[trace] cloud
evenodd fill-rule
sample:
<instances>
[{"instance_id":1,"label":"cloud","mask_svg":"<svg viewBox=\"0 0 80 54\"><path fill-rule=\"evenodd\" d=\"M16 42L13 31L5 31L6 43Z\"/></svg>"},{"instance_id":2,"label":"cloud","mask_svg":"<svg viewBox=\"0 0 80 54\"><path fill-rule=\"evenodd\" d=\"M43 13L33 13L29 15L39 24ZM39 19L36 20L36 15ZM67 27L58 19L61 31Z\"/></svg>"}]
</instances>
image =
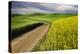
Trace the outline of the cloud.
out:
<instances>
[{"instance_id":1,"label":"cloud","mask_svg":"<svg viewBox=\"0 0 80 54\"><path fill-rule=\"evenodd\" d=\"M61 13L77 13L78 11L78 6L76 5L62 4L56 4L50 3L52 4L48 3L44 3L46 4L40 4L46 7L54 10L54 12Z\"/></svg>"},{"instance_id":2,"label":"cloud","mask_svg":"<svg viewBox=\"0 0 80 54\"><path fill-rule=\"evenodd\" d=\"M58 12L69 13L74 13L74 14L78 12L78 8L74 7L76 6L70 5L65 5L67 6L63 5L60 5L60 6L56 8L57 13Z\"/></svg>"},{"instance_id":3,"label":"cloud","mask_svg":"<svg viewBox=\"0 0 80 54\"><path fill-rule=\"evenodd\" d=\"M35 8L29 7L27 8L15 8L11 9L13 14L24 14L37 13L51 13L51 12L43 10L42 10Z\"/></svg>"},{"instance_id":4,"label":"cloud","mask_svg":"<svg viewBox=\"0 0 80 54\"><path fill-rule=\"evenodd\" d=\"M61 4L49 3L44 3L30 2L21 2L15 1L13 2L12 3L12 9L11 9L13 14L23 14L28 13L26 14L30 13L34 13L38 12L45 13L72 13L76 14L78 11L78 7L79 6L75 5Z\"/></svg>"},{"instance_id":5,"label":"cloud","mask_svg":"<svg viewBox=\"0 0 80 54\"><path fill-rule=\"evenodd\" d=\"M77 8L76 7L67 5L68 6L62 5L61 5L55 9L58 10L62 10L60 11L71 10L77 10Z\"/></svg>"}]
</instances>

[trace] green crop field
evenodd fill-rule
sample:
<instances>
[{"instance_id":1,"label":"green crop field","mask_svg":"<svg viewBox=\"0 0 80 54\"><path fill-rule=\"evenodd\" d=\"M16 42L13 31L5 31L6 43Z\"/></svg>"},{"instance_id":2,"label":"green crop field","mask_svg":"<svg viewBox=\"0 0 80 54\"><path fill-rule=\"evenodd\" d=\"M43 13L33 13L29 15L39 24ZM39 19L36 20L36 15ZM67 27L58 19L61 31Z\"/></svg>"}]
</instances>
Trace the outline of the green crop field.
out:
<instances>
[{"instance_id":1,"label":"green crop field","mask_svg":"<svg viewBox=\"0 0 80 54\"><path fill-rule=\"evenodd\" d=\"M47 35L43 37L45 38L41 39L39 43L37 44L33 50L34 51L39 51L52 50L58 50L71 49L77 49L78 47L78 17L77 16L74 16L70 17L59 19L55 21L52 21L51 26Z\"/></svg>"},{"instance_id":2,"label":"green crop field","mask_svg":"<svg viewBox=\"0 0 80 54\"><path fill-rule=\"evenodd\" d=\"M19 29L21 27L25 27L23 26L29 25L34 23L38 23L40 21L30 20L25 18L25 16L14 16L13 18L12 16L11 23L11 29Z\"/></svg>"},{"instance_id":3,"label":"green crop field","mask_svg":"<svg viewBox=\"0 0 80 54\"><path fill-rule=\"evenodd\" d=\"M58 14L46 14L34 13L36 14L31 14L17 15L12 15L11 22L11 28L12 30L22 28L26 26L28 26L36 23L50 22L49 25L50 23L50 25L49 29L48 34L45 35L38 43L33 49L32 51L38 51L53 50L57 50L72 49L77 49L78 48L77 44L78 46L78 18L77 14L60 14L62 13Z\"/></svg>"},{"instance_id":4,"label":"green crop field","mask_svg":"<svg viewBox=\"0 0 80 54\"><path fill-rule=\"evenodd\" d=\"M11 29L18 29L22 27L23 27L36 23L47 21L48 23L48 21L51 22L51 20L56 20L62 18L72 16L76 14L43 14L39 13L35 13L33 14L25 14L21 15L17 14L16 15L12 15L11 20Z\"/></svg>"}]
</instances>

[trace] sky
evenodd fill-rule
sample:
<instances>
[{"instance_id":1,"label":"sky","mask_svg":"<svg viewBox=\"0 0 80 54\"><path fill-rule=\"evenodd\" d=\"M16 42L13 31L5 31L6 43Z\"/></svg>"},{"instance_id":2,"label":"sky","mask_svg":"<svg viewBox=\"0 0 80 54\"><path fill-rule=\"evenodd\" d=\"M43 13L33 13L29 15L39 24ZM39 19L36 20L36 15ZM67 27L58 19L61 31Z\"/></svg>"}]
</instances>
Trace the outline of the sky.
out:
<instances>
[{"instance_id":1,"label":"sky","mask_svg":"<svg viewBox=\"0 0 80 54\"><path fill-rule=\"evenodd\" d=\"M14 14L25 14L38 13L64 13L77 14L78 12L78 5L65 4L51 3L46 3L32 2L22 2L16 1L12 1L11 9L11 13Z\"/></svg>"}]
</instances>

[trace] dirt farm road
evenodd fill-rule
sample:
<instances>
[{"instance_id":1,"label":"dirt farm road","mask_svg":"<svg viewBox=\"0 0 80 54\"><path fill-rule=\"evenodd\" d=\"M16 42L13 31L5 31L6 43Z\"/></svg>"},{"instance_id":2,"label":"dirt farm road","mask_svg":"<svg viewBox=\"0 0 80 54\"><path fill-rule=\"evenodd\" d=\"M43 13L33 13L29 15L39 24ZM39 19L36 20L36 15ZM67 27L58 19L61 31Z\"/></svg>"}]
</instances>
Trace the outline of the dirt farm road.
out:
<instances>
[{"instance_id":1,"label":"dirt farm road","mask_svg":"<svg viewBox=\"0 0 80 54\"><path fill-rule=\"evenodd\" d=\"M49 27L49 25L44 25L46 24L42 25L31 31L22 35L19 37L15 39L11 42L11 49L12 53L23 52L30 52L33 48L44 35L48 33L47 32Z\"/></svg>"}]
</instances>

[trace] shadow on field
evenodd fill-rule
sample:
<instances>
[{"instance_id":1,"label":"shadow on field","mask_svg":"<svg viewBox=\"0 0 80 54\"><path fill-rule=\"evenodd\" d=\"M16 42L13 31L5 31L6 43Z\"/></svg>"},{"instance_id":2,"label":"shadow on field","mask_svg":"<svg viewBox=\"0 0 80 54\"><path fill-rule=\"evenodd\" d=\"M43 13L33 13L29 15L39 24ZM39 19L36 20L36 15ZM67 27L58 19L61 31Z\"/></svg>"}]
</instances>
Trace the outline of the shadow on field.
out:
<instances>
[{"instance_id":1,"label":"shadow on field","mask_svg":"<svg viewBox=\"0 0 80 54\"><path fill-rule=\"evenodd\" d=\"M34 24L20 28L16 30L12 30L11 33L11 41L10 42L14 39L18 37L26 32L32 31L34 29L44 24L42 23L38 23Z\"/></svg>"}]
</instances>

